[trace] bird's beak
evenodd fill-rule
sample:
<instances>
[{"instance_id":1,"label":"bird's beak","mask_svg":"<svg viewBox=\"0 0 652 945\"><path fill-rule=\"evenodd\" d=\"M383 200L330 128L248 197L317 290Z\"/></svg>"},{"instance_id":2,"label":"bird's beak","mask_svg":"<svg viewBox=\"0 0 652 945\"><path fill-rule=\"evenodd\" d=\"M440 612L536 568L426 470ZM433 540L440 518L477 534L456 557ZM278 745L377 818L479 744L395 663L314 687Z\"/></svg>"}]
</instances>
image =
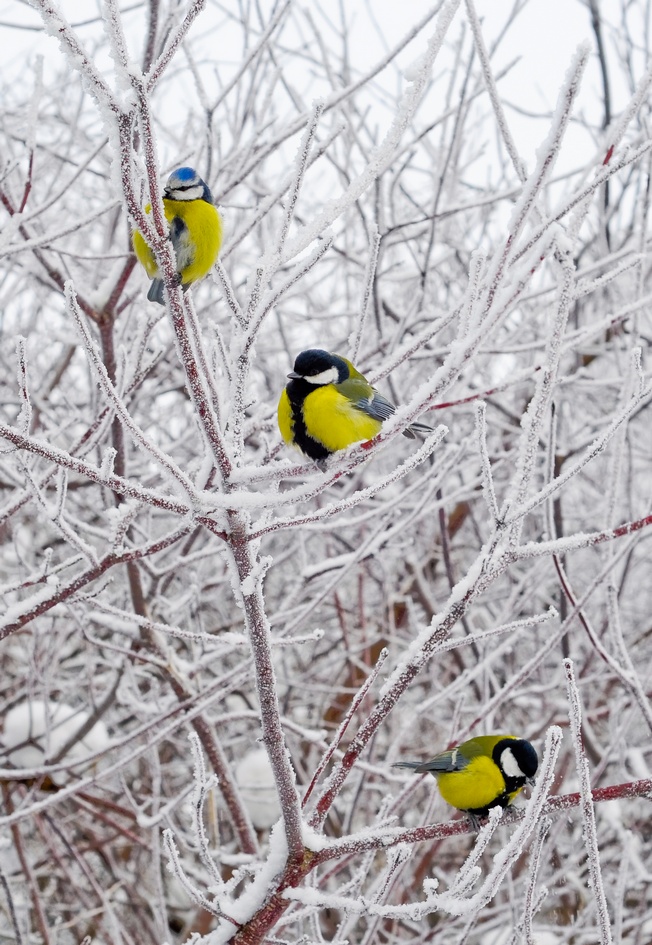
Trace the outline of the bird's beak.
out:
<instances>
[{"instance_id":1,"label":"bird's beak","mask_svg":"<svg viewBox=\"0 0 652 945\"><path fill-rule=\"evenodd\" d=\"M301 379L302 375L294 371L292 371L286 376L290 379Z\"/></svg>"}]
</instances>

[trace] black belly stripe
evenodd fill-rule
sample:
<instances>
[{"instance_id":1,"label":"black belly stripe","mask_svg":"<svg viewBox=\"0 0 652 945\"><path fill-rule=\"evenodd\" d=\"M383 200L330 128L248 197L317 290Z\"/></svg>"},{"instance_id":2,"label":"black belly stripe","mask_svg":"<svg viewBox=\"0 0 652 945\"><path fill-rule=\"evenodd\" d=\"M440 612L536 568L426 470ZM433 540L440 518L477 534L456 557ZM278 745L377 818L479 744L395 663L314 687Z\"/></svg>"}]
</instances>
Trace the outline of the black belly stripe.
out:
<instances>
[{"instance_id":1,"label":"black belly stripe","mask_svg":"<svg viewBox=\"0 0 652 945\"><path fill-rule=\"evenodd\" d=\"M306 396L314 390L314 386L300 380L291 380L286 389L292 412L293 432L294 441L304 454L317 461L323 461L332 454L322 443L310 436L307 430L303 414L303 406Z\"/></svg>"},{"instance_id":2,"label":"black belly stripe","mask_svg":"<svg viewBox=\"0 0 652 945\"><path fill-rule=\"evenodd\" d=\"M496 807L506 808L509 804L509 793L505 791L497 797L489 804L482 808L469 809L467 812L478 817L487 817L489 814L489 810Z\"/></svg>"}]
</instances>

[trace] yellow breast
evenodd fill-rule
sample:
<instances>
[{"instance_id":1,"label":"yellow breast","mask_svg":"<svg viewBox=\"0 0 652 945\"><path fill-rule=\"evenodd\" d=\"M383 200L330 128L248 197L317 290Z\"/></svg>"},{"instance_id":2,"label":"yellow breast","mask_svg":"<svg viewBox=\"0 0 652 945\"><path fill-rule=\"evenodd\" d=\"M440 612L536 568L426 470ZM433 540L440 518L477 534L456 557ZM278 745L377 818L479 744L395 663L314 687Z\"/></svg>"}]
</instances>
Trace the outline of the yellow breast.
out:
<instances>
[{"instance_id":1,"label":"yellow breast","mask_svg":"<svg viewBox=\"0 0 652 945\"><path fill-rule=\"evenodd\" d=\"M175 201L164 199L164 212L169 224L176 217L182 220L188 229L188 244L191 249L190 262L179 269L183 284L187 284L201 278L209 272L217 258L222 241L222 226L221 219L216 207L204 200L182 201ZM136 255L150 278L156 278L159 273L154 255L139 230L133 233L133 244ZM145 207L145 213L151 213L151 204Z\"/></svg>"},{"instance_id":2,"label":"yellow breast","mask_svg":"<svg viewBox=\"0 0 652 945\"><path fill-rule=\"evenodd\" d=\"M294 440L292 411L290 402L286 390L284 389L280 398L277 411L278 423L282 437L286 444L292 444Z\"/></svg>"},{"instance_id":3,"label":"yellow breast","mask_svg":"<svg viewBox=\"0 0 652 945\"><path fill-rule=\"evenodd\" d=\"M477 810L490 806L505 790L505 782L500 770L490 757L478 757L473 759L467 767L459 771L436 773L437 782L441 795L451 806L463 810Z\"/></svg>"},{"instance_id":4,"label":"yellow breast","mask_svg":"<svg viewBox=\"0 0 652 945\"><path fill-rule=\"evenodd\" d=\"M342 450L354 443L371 439L380 431L383 422L374 418L357 408L332 385L327 385L316 389L305 398L303 405L303 416L308 434L320 442L330 451Z\"/></svg>"},{"instance_id":5,"label":"yellow breast","mask_svg":"<svg viewBox=\"0 0 652 945\"><path fill-rule=\"evenodd\" d=\"M182 283L187 284L203 277L208 273L216 261L222 241L222 228L221 219L215 206L204 200L199 199L191 201L180 201L164 200L164 205L166 218L170 222L176 217L182 219L188 229L187 243L191 250L189 263L181 268Z\"/></svg>"}]
</instances>

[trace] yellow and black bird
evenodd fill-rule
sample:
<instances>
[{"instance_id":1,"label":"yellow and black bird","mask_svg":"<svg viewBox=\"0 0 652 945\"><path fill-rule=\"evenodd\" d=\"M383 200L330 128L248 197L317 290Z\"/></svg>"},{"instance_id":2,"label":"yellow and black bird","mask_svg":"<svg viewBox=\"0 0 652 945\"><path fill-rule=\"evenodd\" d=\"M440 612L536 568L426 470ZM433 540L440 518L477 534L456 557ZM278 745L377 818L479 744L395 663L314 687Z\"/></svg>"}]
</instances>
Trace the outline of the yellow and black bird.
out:
<instances>
[{"instance_id":1,"label":"yellow and black bird","mask_svg":"<svg viewBox=\"0 0 652 945\"><path fill-rule=\"evenodd\" d=\"M180 167L169 176L163 192L164 212L170 228L170 235L176 258L178 284L183 286L184 290L192 283L204 277L210 270L216 261L222 241L222 222L208 186L192 167ZM153 252L139 231L133 233L133 244L136 255L152 281L147 298L164 306L163 282ZM144 207L147 214L151 213L151 204Z\"/></svg>"},{"instance_id":2,"label":"yellow and black bird","mask_svg":"<svg viewBox=\"0 0 652 945\"><path fill-rule=\"evenodd\" d=\"M495 807L508 807L526 784L532 784L538 767L538 755L530 742L510 735L495 734L475 737L424 762L398 762L392 767L409 768L418 773L430 773L436 778L441 795L450 805L469 814L474 822L478 818L488 816L489 810Z\"/></svg>"},{"instance_id":3,"label":"yellow and black bird","mask_svg":"<svg viewBox=\"0 0 652 945\"><path fill-rule=\"evenodd\" d=\"M335 452L358 442L370 440L378 434L384 421L394 414L396 407L375 390L348 359L321 349L309 349L298 354L278 406L278 422L281 435L286 443L297 447L307 456L319 463ZM432 428L423 424L415 423L402 432L412 439L416 433L426 434L432 432Z\"/></svg>"}]
</instances>

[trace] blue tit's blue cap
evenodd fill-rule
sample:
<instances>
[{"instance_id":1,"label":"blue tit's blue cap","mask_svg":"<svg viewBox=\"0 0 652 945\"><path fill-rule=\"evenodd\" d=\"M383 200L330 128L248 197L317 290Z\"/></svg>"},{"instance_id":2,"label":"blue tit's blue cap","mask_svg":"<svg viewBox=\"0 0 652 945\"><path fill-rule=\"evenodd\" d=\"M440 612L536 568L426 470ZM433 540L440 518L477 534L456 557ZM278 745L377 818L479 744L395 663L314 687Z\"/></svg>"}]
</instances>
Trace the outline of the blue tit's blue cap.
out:
<instances>
[{"instance_id":1,"label":"blue tit's blue cap","mask_svg":"<svg viewBox=\"0 0 652 945\"><path fill-rule=\"evenodd\" d=\"M186 166L180 168L173 172L173 176L182 181L189 181L198 176L193 168Z\"/></svg>"}]
</instances>

